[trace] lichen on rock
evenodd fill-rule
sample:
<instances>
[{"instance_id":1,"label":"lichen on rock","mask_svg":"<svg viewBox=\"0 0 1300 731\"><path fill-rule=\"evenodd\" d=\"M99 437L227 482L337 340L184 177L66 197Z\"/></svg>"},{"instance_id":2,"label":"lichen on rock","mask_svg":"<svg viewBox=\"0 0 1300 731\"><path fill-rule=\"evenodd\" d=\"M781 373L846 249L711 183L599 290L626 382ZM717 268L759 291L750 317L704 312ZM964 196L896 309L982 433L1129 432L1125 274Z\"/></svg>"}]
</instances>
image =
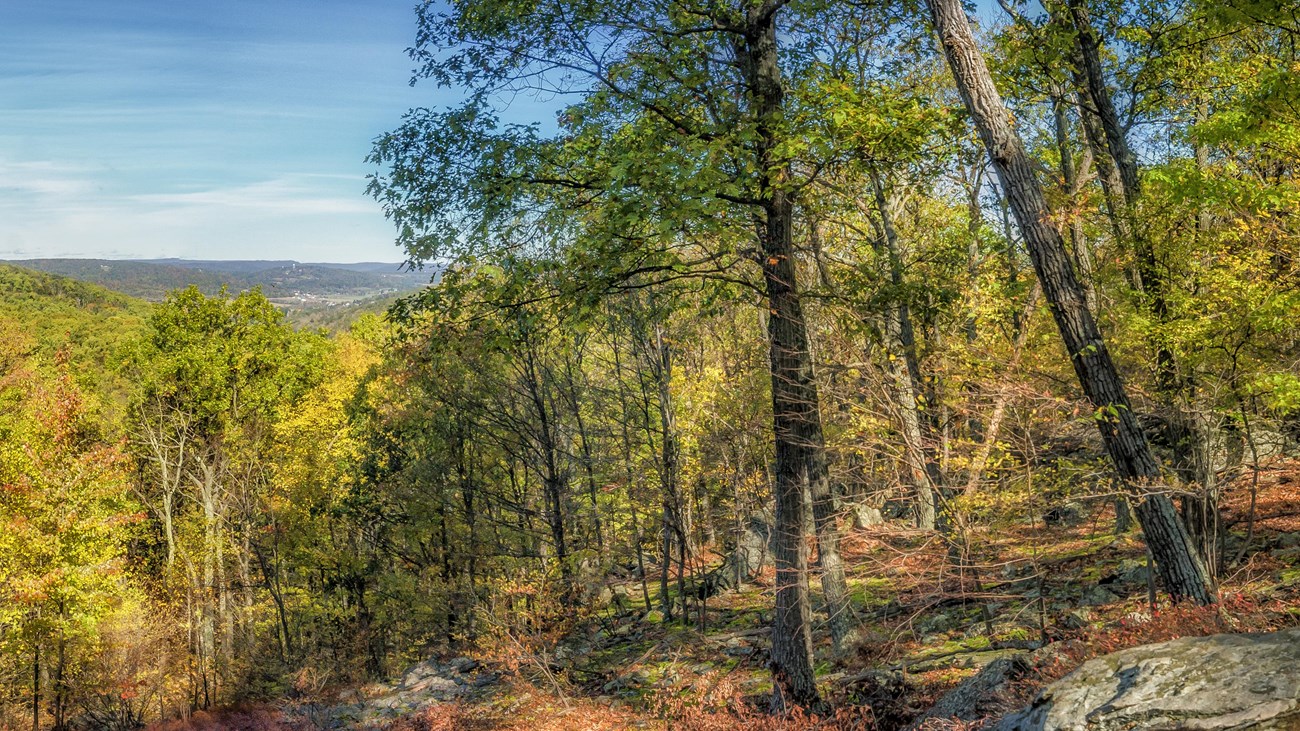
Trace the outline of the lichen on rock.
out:
<instances>
[{"instance_id":1,"label":"lichen on rock","mask_svg":"<svg viewBox=\"0 0 1300 731\"><path fill-rule=\"evenodd\" d=\"M1204 731L1235 729L1300 729L1300 627L1271 633L1231 634L1186 638L1132 648L1088 661L1074 672L1044 689L1030 706L1001 720L995 728L1001 731L1117 731L1121 729L1198 729Z\"/></svg>"}]
</instances>

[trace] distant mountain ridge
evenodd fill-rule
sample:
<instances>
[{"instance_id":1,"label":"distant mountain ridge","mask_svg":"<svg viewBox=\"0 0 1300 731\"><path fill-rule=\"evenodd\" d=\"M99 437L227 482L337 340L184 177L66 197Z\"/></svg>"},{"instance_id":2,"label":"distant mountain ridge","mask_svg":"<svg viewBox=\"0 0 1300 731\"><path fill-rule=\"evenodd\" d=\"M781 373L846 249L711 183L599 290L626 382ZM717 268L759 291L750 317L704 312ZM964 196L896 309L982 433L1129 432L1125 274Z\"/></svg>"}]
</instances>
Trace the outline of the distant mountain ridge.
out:
<instances>
[{"instance_id":1,"label":"distant mountain ridge","mask_svg":"<svg viewBox=\"0 0 1300 731\"><path fill-rule=\"evenodd\" d=\"M405 271L401 264L377 262L345 263L303 263L290 260L248 260L228 261L171 259L132 260L81 259L28 259L7 262L17 266L60 275L147 300L160 301L169 291L195 285L207 295L217 294L223 286L235 292L259 287L268 298L289 306L314 303L329 304L413 291L429 283L431 271Z\"/></svg>"},{"instance_id":2,"label":"distant mountain ridge","mask_svg":"<svg viewBox=\"0 0 1300 731\"><path fill-rule=\"evenodd\" d=\"M387 274L402 273L405 264L401 262L363 262L347 263L325 262L299 262L295 260L201 260L174 258L127 260L142 263L155 264L193 269L206 269L233 272L241 271L254 272L277 268L292 267L318 267L351 271ZM63 261L79 261L74 258Z\"/></svg>"}]
</instances>

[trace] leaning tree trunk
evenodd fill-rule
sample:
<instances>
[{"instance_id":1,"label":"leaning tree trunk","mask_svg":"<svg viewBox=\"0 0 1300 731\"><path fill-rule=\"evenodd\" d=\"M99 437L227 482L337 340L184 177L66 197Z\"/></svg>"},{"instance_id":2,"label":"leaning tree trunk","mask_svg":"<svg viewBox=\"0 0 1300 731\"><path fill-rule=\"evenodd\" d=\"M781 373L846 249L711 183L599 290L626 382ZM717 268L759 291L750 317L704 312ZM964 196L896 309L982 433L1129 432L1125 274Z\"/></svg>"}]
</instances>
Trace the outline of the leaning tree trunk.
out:
<instances>
[{"instance_id":1,"label":"leaning tree trunk","mask_svg":"<svg viewBox=\"0 0 1300 731\"><path fill-rule=\"evenodd\" d=\"M1093 108L1084 113L1096 128L1090 136L1096 146L1104 142L1104 148L1095 150L1098 157L1109 157L1115 169L1110 181L1109 209L1117 231L1127 231L1135 261L1138 287L1143 307L1163 326L1170 321L1168 295L1170 288L1168 273L1160 269L1151 238L1138 219L1138 207L1142 194L1138 158L1129 141L1126 127L1122 124L1104 75L1101 40L1092 24L1085 0L1067 0L1066 9L1076 34L1075 74L1081 96L1091 100ZM1183 497L1183 513L1188 529L1212 572L1220 559L1215 537L1218 532L1218 504L1214 470L1203 454L1212 448L1214 427L1195 408L1195 382L1190 376L1180 375L1174 351L1162 337L1155 337L1153 344L1156 360L1156 387L1162 405L1171 413L1166 431L1174 453L1175 470L1183 480L1201 485L1200 495L1190 494ZM1198 215L1198 231L1206 221ZM1198 165L1203 161L1198 147Z\"/></svg>"},{"instance_id":2,"label":"leaning tree trunk","mask_svg":"<svg viewBox=\"0 0 1300 731\"><path fill-rule=\"evenodd\" d=\"M1034 266L1082 388L1096 410L1097 422L1108 452L1121 479L1130 487L1152 487L1161 481L1159 466L1132 411L1122 382L1090 311L1059 232L1054 227L1033 165L994 84L959 0L927 0L936 30L958 88L993 163L1022 232ZM1169 497L1153 492L1138 505L1136 513L1164 584L1173 597L1205 604L1215 602L1215 590L1207 570Z\"/></svg>"},{"instance_id":3,"label":"leaning tree trunk","mask_svg":"<svg viewBox=\"0 0 1300 731\"><path fill-rule=\"evenodd\" d=\"M1118 183L1120 189L1111 191L1108 197L1110 212L1116 230L1126 232L1135 260L1139 286L1147 308L1162 324L1168 320L1167 279L1159 270L1151 241L1139 220L1137 208L1141 193L1137 156L1129 143L1105 79L1101 59L1101 45L1091 24L1085 3L1080 0L1068 0L1067 5L1076 33L1076 51L1074 55L1076 83L1082 83L1081 96L1092 102L1091 108L1082 112L1087 122L1100 127L1100 140L1095 129L1088 136L1094 145L1104 141L1105 148L1095 150L1096 157L1108 157L1114 166L1114 173L1107 178L1111 189ZM1156 341L1157 385L1163 394L1173 394L1177 387L1176 366L1173 353L1164 342Z\"/></svg>"}]
</instances>

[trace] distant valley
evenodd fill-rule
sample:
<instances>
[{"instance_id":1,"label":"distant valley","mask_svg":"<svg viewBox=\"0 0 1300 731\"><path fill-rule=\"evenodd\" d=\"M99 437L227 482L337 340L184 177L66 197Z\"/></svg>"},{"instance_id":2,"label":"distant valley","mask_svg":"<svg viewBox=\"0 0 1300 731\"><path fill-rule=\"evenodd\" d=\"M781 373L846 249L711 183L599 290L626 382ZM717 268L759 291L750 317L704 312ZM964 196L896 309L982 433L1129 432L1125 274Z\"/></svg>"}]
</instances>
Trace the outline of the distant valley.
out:
<instances>
[{"instance_id":1,"label":"distant valley","mask_svg":"<svg viewBox=\"0 0 1300 731\"><path fill-rule=\"evenodd\" d=\"M287 260L254 260L232 261L171 259L133 260L78 259L27 259L6 262L25 268L59 275L100 286L127 295L151 301L161 301L169 291L194 285L207 295L217 294L223 286L233 293L258 287L273 302L284 309L294 323L336 329L345 327L358 314L368 311L381 311L398 296L417 290L429 282L434 271L409 271L397 263L370 262L352 263L305 263Z\"/></svg>"}]
</instances>

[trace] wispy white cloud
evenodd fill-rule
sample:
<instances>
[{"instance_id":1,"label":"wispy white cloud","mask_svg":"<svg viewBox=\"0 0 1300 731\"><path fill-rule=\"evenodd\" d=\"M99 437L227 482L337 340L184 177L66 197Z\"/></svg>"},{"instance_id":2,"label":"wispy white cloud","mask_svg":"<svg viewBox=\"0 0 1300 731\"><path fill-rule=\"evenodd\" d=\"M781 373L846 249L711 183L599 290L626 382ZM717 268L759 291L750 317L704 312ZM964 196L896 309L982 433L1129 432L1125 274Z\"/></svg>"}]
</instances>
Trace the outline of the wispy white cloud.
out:
<instances>
[{"instance_id":1,"label":"wispy white cloud","mask_svg":"<svg viewBox=\"0 0 1300 731\"><path fill-rule=\"evenodd\" d=\"M49 161L17 162L0 160L0 258L29 258L67 256L183 256L213 258L383 259L398 256L390 227L376 204L360 194L364 183L360 176L329 173L295 173L272 179L229 185L204 185L185 190L154 193L122 192L110 172Z\"/></svg>"},{"instance_id":2,"label":"wispy white cloud","mask_svg":"<svg viewBox=\"0 0 1300 731\"><path fill-rule=\"evenodd\" d=\"M297 179L288 177L236 186L180 193L148 194L133 196L132 201L149 206L183 209L253 210L293 215L304 214L373 214L376 210L375 204L361 197L362 179L330 175L330 179L355 180L357 194L350 196L323 195L318 186L307 186Z\"/></svg>"},{"instance_id":3,"label":"wispy white cloud","mask_svg":"<svg viewBox=\"0 0 1300 731\"><path fill-rule=\"evenodd\" d=\"M0 160L0 197L19 196L29 202L33 196L46 202L63 198L87 195L95 190L96 185L88 176L89 171L85 168L53 161L11 162Z\"/></svg>"},{"instance_id":4,"label":"wispy white cloud","mask_svg":"<svg viewBox=\"0 0 1300 731\"><path fill-rule=\"evenodd\" d=\"M0 32L0 191L0 258L43 256L191 256L360 260L394 258L393 231L376 204L364 195L365 155L373 138L398 123L407 107L452 102L456 92L407 87L411 63L403 51L415 36L411 0L213 0L203 3L161 3L154 0L42 0L5 5Z\"/></svg>"}]
</instances>

